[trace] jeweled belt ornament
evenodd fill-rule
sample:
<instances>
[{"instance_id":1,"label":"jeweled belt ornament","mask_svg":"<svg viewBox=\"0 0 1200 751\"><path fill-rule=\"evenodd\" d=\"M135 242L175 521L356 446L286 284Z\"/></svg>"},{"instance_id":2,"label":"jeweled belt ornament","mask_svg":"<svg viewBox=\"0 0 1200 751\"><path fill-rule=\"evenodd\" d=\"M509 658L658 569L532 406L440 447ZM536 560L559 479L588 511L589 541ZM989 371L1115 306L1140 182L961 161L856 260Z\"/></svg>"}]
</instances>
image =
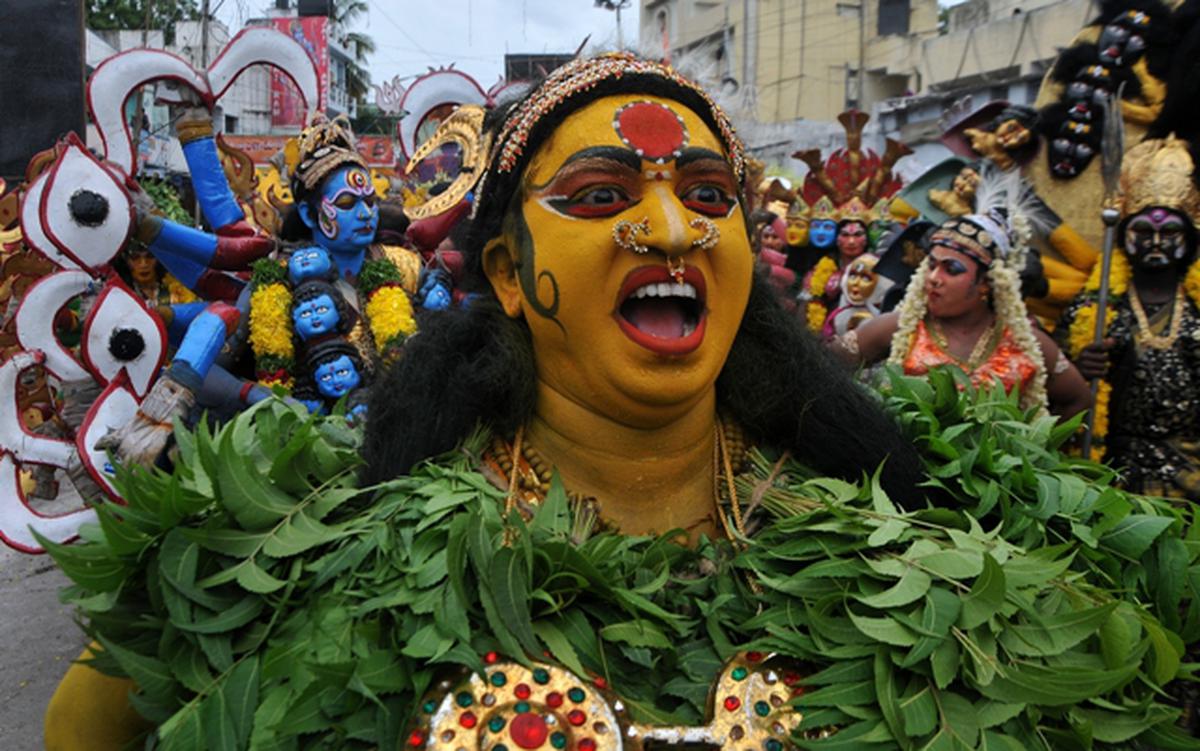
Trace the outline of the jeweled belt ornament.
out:
<instances>
[{"instance_id":1,"label":"jeweled belt ornament","mask_svg":"<svg viewBox=\"0 0 1200 751\"><path fill-rule=\"evenodd\" d=\"M604 679L585 682L561 667L538 663L528 667L489 655L483 675L473 673L457 682L442 681L421 703L407 739L407 748L460 751L641 751L647 742L657 745L702 745L740 751L781 751L792 746L789 739L803 717L789 705L791 699L802 694L801 675L790 661L768 654L749 652L736 657L727 664L709 694L709 724L701 726L660 727L633 722L621 701L611 694ZM809 731L813 738L828 736L829 730Z\"/></svg>"}]
</instances>

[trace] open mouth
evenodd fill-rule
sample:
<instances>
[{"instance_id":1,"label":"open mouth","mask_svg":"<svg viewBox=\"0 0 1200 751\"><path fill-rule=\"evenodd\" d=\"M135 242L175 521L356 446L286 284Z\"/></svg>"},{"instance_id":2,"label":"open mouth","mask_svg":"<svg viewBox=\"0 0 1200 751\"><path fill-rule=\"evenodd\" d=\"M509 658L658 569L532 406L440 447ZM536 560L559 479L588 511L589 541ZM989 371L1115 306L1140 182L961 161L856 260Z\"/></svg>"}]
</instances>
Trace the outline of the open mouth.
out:
<instances>
[{"instance_id":1,"label":"open mouth","mask_svg":"<svg viewBox=\"0 0 1200 751\"><path fill-rule=\"evenodd\" d=\"M620 328L634 342L657 353L667 355L683 355L695 350L703 340L706 324L706 286L703 275L695 268L688 266L685 270L682 281L676 282L664 266L644 266L629 273L621 287L614 315Z\"/></svg>"}]
</instances>

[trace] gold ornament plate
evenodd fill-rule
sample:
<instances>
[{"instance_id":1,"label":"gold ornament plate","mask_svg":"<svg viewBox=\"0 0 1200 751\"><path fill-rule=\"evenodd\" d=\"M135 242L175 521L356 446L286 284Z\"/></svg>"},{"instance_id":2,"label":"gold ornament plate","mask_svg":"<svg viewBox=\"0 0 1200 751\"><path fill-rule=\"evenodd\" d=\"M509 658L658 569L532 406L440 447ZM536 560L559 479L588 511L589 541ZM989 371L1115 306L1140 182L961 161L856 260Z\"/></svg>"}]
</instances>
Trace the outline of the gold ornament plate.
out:
<instances>
[{"instance_id":1,"label":"gold ornament plate","mask_svg":"<svg viewBox=\"0 0 1200 751\"><path fill-rule=\"evenodd\" d=\"M491 653L484 673L441 682L422 702L406 741L406 749L436 751L641 751L647 745L701 745L739 751L783 751L794 747L790 739L803 717L789 705L792 699L803 693L801 673L792 662L769 654L748 652L728 662L709 694L708 725L664 727L634 722L619 698L598 678L586 683L561 667L539 663L528 666L500 660ZM831 732L824 729L807 733L813 737L824 737Z\"/></svg>"}]
</instances>

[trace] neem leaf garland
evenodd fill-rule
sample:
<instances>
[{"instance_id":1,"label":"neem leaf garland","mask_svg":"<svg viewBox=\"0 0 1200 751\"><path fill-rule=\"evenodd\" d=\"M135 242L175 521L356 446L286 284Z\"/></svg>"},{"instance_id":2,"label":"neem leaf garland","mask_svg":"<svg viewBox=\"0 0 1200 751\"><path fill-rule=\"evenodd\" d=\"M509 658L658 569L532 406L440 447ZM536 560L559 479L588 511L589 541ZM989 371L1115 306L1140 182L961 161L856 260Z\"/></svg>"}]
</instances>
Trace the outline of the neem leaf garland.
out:
<instances>
[{"instance_id":1,"label":"neem leaf garland","mask_svg":"<svg viewBox=\"0 0 1200 751\"><path fill-rule=\"evenodd\" d=\"M1197 638L1200 571L1191 511L1113 489L1111 471L1057 451L1074 427L1026 417L1003 391L959 391L952 375L936 372L927 382L895 376L886 398L928 457L929 482L958 507L901 513L869 477L859 484L822 477L760 451L738 485L762 498L758 530L739 553L727 541L707 541L690 550L668 540L592 531L575 517L558 483L533 519L502 518L502 494L472 469L486 436L477 435L457 452L374 489L356 488L358 434L338 418L314 418L277 400L265 401L219 430L176 431L181 455L172 474L119 471L126 507L106 503L79 545L46 547L74 583L65 593L103 649L95 666L138 682L133 705L157 726L150 747L165 749L395 748L403 742L414 705L448 668L482 669L481 654L547 655L582 677L605 679L637 720L669 724L703 723L710 685L726 659L745 649L785 653L812 666L795 704L804 716L803 729L839 727L827 740L795 739L801 749L946 749L1195 748L1197 743L1172 727L1178 713L1161 687L1184 674L1183 644Z\"/></svg>"}]
</instances>

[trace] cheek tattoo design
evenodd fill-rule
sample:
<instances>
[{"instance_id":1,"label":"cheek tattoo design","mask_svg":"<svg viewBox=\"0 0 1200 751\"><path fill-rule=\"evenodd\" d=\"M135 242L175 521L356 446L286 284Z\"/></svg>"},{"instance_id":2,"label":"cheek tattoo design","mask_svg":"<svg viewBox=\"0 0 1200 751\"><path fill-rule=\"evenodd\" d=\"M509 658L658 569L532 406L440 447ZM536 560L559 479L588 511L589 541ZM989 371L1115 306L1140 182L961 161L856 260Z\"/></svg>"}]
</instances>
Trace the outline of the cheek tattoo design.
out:
<instances>
[{"instance_id":1,"label":"cheek tattoo design","mask_svg":"<svg viewBox=\"0 0 1200 751\"><path fill-rule=\"evenodd\" d=\"M332 201L327 198L322 198L318 220L319 229L325 237L331 240L336 239L339 231L336 217L338 212Z\"/></svg>"}]
</instances>

